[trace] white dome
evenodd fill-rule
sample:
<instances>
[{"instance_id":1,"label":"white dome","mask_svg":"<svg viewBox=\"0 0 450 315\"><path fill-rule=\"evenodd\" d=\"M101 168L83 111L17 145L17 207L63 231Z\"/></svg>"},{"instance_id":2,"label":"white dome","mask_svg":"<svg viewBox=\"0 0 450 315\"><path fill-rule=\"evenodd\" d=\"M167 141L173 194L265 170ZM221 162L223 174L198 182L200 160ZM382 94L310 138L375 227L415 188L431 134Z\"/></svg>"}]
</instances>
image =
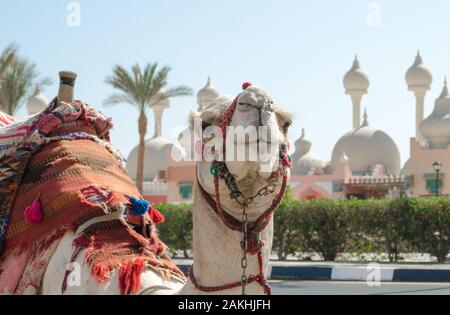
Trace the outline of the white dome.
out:
<instances>
[{"instance_id":1,"label":"white dome","mask_svg":"<svg viewBox=\"0 0 450 315\"><path fill-rule=\"evenodd\" d=\"M165 90L163 89L161 89L155 96L150 99L150 106L154 107L152 106L162 107L166 108L170 106L170 98L166 96Z\"/></svg>"},{"instance_id":2,"label":"white dome","mask_svg":"<svg viewBox=\"0 0 450 315\"><path fill-rule=\"evenodd\" d=\"M364 121L361 127L351 131L346 134L338 141L333 150L332 159L332 164L335 168L341 161L344 153L348 158L348 164L353 172L366 172L371 170L373 166L382 164L385 167L388 174L400 174L400 154L397 146L390 136L384 132L370 127L368 121L367 112L364 117Z\"/></svg>"},{"instance_id":3,"label":"white dome","mask_svg":"<svg viewBox=\"0 0 450 315\"><path fill-rule=\"evenodd\" d=\"M148 181L152 181L155 176L158 176L160 171L167 171L170 154L172 146L171 142L162 137L156 137L149 140L145 143L144 170L144 180ZM131 152L128 157L126 168L130 176L134 179L136 179L138 156L138 146L136 146Z\"/></svg>"},{"instance_id":4,"label":"white dome","mask_svg":"<svg viewBox=\"0 0 450 315\"><path fill-rule=\"evenodd\" d=\"M426 90L430 89L430 85L431 85L433 80L432 75L430 70L423 62L423 61L419 51L416 57L414 64L410 67L406 74L405 79L408 86L410 90L414 90L416 88L425 88Z\"/></svg>"},{"instance_id":5,"label":"white dome","mask_svg":"<svg viewBox=\"0 0 450 315\"><path fill-rule=\"evenodd\" d=\"M447 147L450 143L450 97L446 80L445 84L441 94L436 100L434 109L430 116L421 122L420 126L421 132L430 145L430 148L443 148Z\"/></svg>"},{"instance_id":6,"label":"white dome","mask_svg":"<svg viewBox=\"0 0 450 315\"><path fill-rule=\"evenodd\" d=\"M40 88L37 88L35 94L29 98L27 104L27 108L29 115L33 115L38 113L45 109L49 103L48 99L43 95L39 89Z\"/></svg>"},{"instance_id":7,"label":"white dome","mask_svg":"<svg viewBox=\"0 0 450 315\"><path fill-rule=\"evenodd\" d=\"M402 171L401 169L401 175L411 175L412 173L412 164L411 159L407 159L409 160L404 164Z\"/></svg>"},{"instance_id":8,"label":"white dome","mask_svg":"<svg viewBox=\"0 0 450 315\"><path fill-rule=\"evenodd\" d=\"M306 139L305 132L302 128L302 136L295 142L295 146L296 150L292 157L293 164L292 171L293 175L299 175L303 176L308 175L314 175L318 169L322 169L326 163L321 159L310 151L312 147L312 142Z\"/></svg>"},{"instance_id":9,"label":"white dome","mask_svg":"<svg viewBox=\"0 0 450 315\"><path fill-rule=\"evenodd\" d=\"M310 151L312 146L312 142L307 139L306 140L305 129L302 129L302 134L300 138L296 141L294 145L295 147L295 154L298 154L299 158L300 157L306 154Z\"/></svg>"},{"instance_id":10,"label":"white dome","mask_svg":"<svg viewBox=\"0 0 450 315\"><path fill-rule=\"evenodd\" d=\"M367 93L367 90L370 84L368 77L361 67L356 56L352 66L352 67L345 75L343 81L344 86L347 94L351 94L351 92L355 91L365 93Z\"/></svg>"},{"instance_id":11,"label":"white dome","mask_svg":"<svg viewBox=\"0 0 450 315\"><path fill-rule=\"evenodd\" d=\"M199 91L197 95L197 100L201 110L205 108L209 105L216 99L221 96L219 92L213 85L210 78L209 77L206 86L200 90Z\"/></svg>"}]
</instances>

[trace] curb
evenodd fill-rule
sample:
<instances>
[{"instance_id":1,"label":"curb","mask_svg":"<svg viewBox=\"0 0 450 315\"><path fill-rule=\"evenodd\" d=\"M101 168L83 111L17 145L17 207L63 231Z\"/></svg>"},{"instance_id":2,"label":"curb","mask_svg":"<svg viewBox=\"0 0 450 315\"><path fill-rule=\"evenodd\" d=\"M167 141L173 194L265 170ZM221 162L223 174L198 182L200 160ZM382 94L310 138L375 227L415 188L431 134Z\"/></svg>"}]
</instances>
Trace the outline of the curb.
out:
<instances>
[{"instance_id":1,"label":"curb","mask_svg":"<svg viewBox=\"0 0 450 315\"><path fill-rule=\"evenodd\" d=\"M369 264L364 266L333 265L335 266L319 265L315 266L281 265L273 264L269 264L268 278L272 280L328 281L346 281L365 282L369 281L390 282L450 282L450 264L447 269L428 267L410 267L400 266L396 267L373 264ZM178 264L178 266L186 275L190 267L190 264Z\"/></svg>"}]
</instances>

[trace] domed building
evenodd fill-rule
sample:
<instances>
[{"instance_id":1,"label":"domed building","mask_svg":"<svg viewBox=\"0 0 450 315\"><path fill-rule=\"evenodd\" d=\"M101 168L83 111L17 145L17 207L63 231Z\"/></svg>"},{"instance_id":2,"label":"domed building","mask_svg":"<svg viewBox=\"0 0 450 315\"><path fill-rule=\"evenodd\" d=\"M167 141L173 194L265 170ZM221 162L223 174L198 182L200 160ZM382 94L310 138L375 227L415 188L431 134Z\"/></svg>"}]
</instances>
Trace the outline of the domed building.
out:
<instances>
[{"instance_id":1,"label":"domed building","mask_svg":"<svg viewBox=\"0 0 450 315\"><path fill-rule=\"evenodd\" d=\"M179 151L180 147L170 141L162 136L162 119L165 110L170 107L170 99L164 96L166 91L162 90L150 101L150 108L153 110L155 131L153 137L145 142L145 147L144 178L143 193L146 198L155 203L184 203L192 201L192 196L193 186L195 179L195 161L185 159L184 152ZM199 110L203 109L211 103L220 95L216 88L214 87L209 77L206 86L197 92L197 101ZM130 153L127 160L126 168L130 176L134 179L136 178L138 155L138 145ZM192 142L185 139L178 139L181 144L181 148ZM173 159L172 152L178 152L182 158ZM179 136L189 134L186 131Z\"/></svg>"},{"instance_id":2,"label":"domed building","mask_svg":"<svg viewBox=\"0 0 450 315\"><path fill-rule=\"evenodd\" d=\"M368 93L368 90L370 83L369 79L367 75L361 67L356 55L353 64L351 68L345 75L343 80L343 84L345 89L345 93L351 97L353 108L353 129L357 129L360 125L361 113L361 104L362 96Z\"/></svg>"},{"instance_id":3,"label":"domed building","mask_svg":"<svg viewBox=\"0 0 450 315\"><path fill-rule=\"evenodd\" d=\"M355 57L352 67L345 75L343 81L345 93L351 97L353 108L353 128L339 139L333 149L331 161L326 163L311 152L312 143L305 138L304 131L301 138L295 142L295 152L292 157L293 163L291 186L297 199L330 198L337 199L350 198L376 198L388 196L392 190L403 191L405 184L405 177L400 176L400 154L397 146L391 137L381 130L372 127L369 123L367 111L361 124L361 105L362 97L367 94L370 83L369 78L362 68L357 57Z\"/></svg>"},{"instance_id":4,"label":"domed building","mask_svg":"<svg viewBox=\"0 0 450 315\"><path fill-rule=\"evenodd\" d=\"M419 128L421 136L421 142L414 138L411 139L411 156L402 170L402 174L411 178L410 190L412 196L426 196L438 194L443 195L450 195L450 179L448 174L450 174L450 97L447 84L447 80L445 79L442 91L436 101L432 113L419 124ZM439 180L434 167L435 162L441 163L441 169L439 169Z\"/></svg>"},{"instance_id":5,"label":"domed building","mask_svg":"<svg viewBox=\"0 0 450 315\"><path fill-rule=\"evenodd\" d=\"M205 87L198 91L197 95L198 107L198 111L202 111L216 99L220 97L220 94L218 90L213 85L210 77L208 77L207 83Z\"/></svg>"},{"instance_id":6,"label":"domed building","mask_svg":"<svg viewBox=\"0 0 450 315\"><path fill-rule=\"evenodd\" d=\"M168 166L168 158L170 155L172 144L170 141L160 136L158 136L146 141L145 146L144 180L145 181L152 181L156 178L161 179L165 179ZM126 168L130 176L134 179L136 178L137 165L138 155L138 147L135 147L128 156Z\"/></svg>"},{"instance_id":7,"label":"domed building","mask_svg":"<svg viewBox=\"0 0 450 315\"><path fill-rule=\"evenodd\" d=\"M332 157L332 165L335 166L341 162L341 158L344 154L347 156L349 165L354 175L362 175L371 174L375 166L382 166L387 174L399 174L401 161L398 147L389 135L382 131L371 127L368 120L367 111L364 115L364 121L360 127L349 132L339 139L333 150Z\"/></svg>"},{"instance_id":8,"label":"domed building","mask_svg":"<svg viewBox=\"0 0 450 315\"><path fill-rule=\"evenodd\" d=\"M311 151L312 146L312 142L307 139L305 133L305 129L302 129L302 133L301 138L296 141L295 146L296 152L291 156L293 165L292 168L292 174L297 175L311 175L323 173L323 169L326 165L326 162L321 159L313 153Z\"/></svg>"},{"instance_id":9,"label":"domed building","mask_svg":"<svg viewBox=\"0 0 450 315\"><path fill-rule=\"evenodd\" d=\"M450 97L447 84L447 80L445 80L444 86L440 96L436 100L434 109L430 116L423 120L420 125L420 130L425 140L424 147L431 149L445 149L450 143Z\"/></svg>"},{"instance_id":10,"label":"domed building","mask_svg":"<svg viewBox=\"0 0 450 315\"><path fill-rule=\"evenodd\" d=\"M164 110L170 107L170 99L164 97L164 91L160 91L154 98L154 104L151 100L150 108L153 110L154 118L154 136L145 143L144 181L151 181L156 178L154 177L165 180L168 164L168 159L172 144L170 141L162 137L162 119ZM139 148L137 145L129 155L127 161L127 170L130 176L134 179L136 178L138 155Z\"/></svg>"},{"instance_id":11,"label":"domed building","mask_svg":"<svg viewBox=\"0 0 450 315\"><path fill-rule=\"evenodd\" d=\"M28 114L30 115L34 115L40 112L46 108L48 106L49 102L47 98L43 95L39 86L36 86L36 88L34 94L29 98L27 102L27 106Z\"/></svg>"},{"instance_id":12,"label":"domed building","mask_svg":"<svg viewBox=\"0 0 450 315\"><path fill-rule=\"evenodd\" d=\"M432 74L429 68L424 63L419 51L412 66L408 69L405 76L405 80L408 86L408 90L414 93L416 101L416 140L420 142L423 141L423 137L420 131L420 125L424 117L424 108L426 92L430 90L433 79Z\"/></svg>"}]
</instances>

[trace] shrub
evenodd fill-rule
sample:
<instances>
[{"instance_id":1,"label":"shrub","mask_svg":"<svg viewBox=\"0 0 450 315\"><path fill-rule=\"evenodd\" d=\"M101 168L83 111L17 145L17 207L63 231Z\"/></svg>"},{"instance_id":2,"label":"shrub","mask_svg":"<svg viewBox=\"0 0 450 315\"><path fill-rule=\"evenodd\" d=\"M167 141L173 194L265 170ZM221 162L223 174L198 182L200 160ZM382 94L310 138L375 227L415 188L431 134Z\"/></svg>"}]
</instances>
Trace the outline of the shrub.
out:
<instances>
[{"instance_id":1,"label":"shrub","mask_svg":"<svg viewBox=\"0 0 450 315\"><path fill-rule=\"evenodd\" d=\"M280 260L286 260L288 255L304 252L321 254L326 261L334 261L339 253L354 253L358 254L375 253L387 253L390 261L395 262L399 260L401 253L417 251L435 256L439 262L445 262L450 248L450 198L423 198L395 200L319 200L303 201L293 200L288 193L275 214L274 225L274 239L273 250L278 256ZM166 222L158 226L161 238L168 246L173 254L181 250L186 258L192 246L192 205L161 205L157 207L166 217Z\"/></svg>"},{"instance_id":2,"label":"shrub","mask_svg":"<svg viewBox=\"0 0 450 315\"><path fill-rule=\"evenodd\" d=\"M189 254L188 251L192 249L192 205L168 205L159 205L155 207L165 216L166 220L162 224L158 225L158 229L161 240L167 245L170 252L175 256L177 251L182 251L185 258L189 258Z\"/></svg>"},{"instance_id":3,"label":"shrub","mask_svg":"<svg viewBox=\"0 0 450 315\"><path fill-rule=\"evenodd\" d=\"M307 251L320 253L326 261L334 261L339 253L345 250L349 234L349 221L347 217L347 213L344 209L342 201L332 200L313 200L300 202L299 201L297 211L298 219L298 232L301 236L301 243L303 248Z\"/></svg>"},{"instance_id":4,"label":"shrub","mask_svg":"<svg viewBox=\"0 0 450 315\"><path fill-rule=\"evenodd\" d=\"M408 230L412 223L409 200L406 199L393 201L384 200L370 200L348 201L346 203L351 212L348 217L352 219L355 232L354 245L360 253L387 253L390 262L398 262L400 253L411 249L411 245L407 236Z\"/></svg>"},{"instance_id":5,"label":"shrub","mask_svg":"<svg viewBox=\"0 0 450 315\"><path fill-rule=\"evenodd\" d=\"M411 209L413 218L413 222L410 227L408 236L419 251L425 252L437 257L438 262L442 263L445 262L450 246L450 200L447 198L425 198L423 199L416 199L411 201Z\"/></svg>"},{"instance_id":6,"label":"shrub","mask_svg":"<svg viewBox=\"0 0 450 315\"><path fill-rule=\"evenodd\" d=\"M298 202L286 199L281 202L279 209L276 212L274 218L274 231L273 250L278 256L279 260L286 260L288 255L292 255L301 251L300 234L298 227Z\"/></svg>"}]
</instances>

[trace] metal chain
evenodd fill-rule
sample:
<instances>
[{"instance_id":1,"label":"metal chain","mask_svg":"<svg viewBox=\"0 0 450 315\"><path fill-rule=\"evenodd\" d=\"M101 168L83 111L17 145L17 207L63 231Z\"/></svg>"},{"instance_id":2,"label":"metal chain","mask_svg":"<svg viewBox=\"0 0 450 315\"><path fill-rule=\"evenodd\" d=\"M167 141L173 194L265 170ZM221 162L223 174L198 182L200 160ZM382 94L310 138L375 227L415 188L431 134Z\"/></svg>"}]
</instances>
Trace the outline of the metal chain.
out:
<instances>
[{"instance_id":1,"label":"metal chain","mask_svg":"<svg viewBox=\"0 0 450 315\"><path fill-rule=\"evenodd\" d=\"M247 230L248 216L247 211L248 205L244 203L243 207L242 224L242 238L241 242L242 254L241 264L242 272L241 282L242 290L242 295L245 296L246 294L246 288L248 280L248 278L246 274L246 270L248 265L247 255L248 241L248 228Z\"/></svg>"},{"instance_id":2,"label":"metal chain","mask_svg":"<svg viewBox=\"0 0 450 315\"><path fill-rule=\"evenodd\" d=\"M223 162L215 162L212 164L217 166L217 171L220 178L223 179L230 192L230 198L236 201L242 206L247 205L247 207L258 197L265 196L270 193L274 191L273 185L269 183L269 184L265 186L261 189L254 195L250 197L245 198L238 187L234 176L230 173L225 163ZM243 200L239 200L240 197Z\"/></svg>"}]
</instances>

